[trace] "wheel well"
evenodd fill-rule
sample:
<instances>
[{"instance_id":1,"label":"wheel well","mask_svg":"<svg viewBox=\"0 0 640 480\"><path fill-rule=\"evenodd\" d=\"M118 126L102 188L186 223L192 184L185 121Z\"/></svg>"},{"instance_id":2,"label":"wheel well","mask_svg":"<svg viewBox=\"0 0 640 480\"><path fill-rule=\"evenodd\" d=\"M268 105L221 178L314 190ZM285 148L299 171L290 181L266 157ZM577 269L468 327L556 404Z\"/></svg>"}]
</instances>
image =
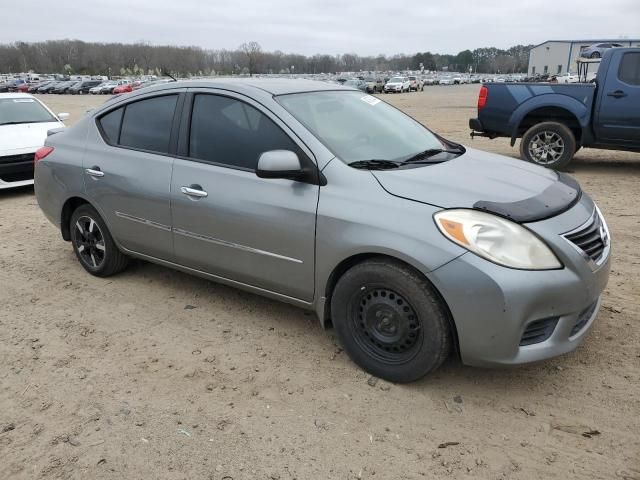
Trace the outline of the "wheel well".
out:
<instances>
[{"instance_id":1,"label":"wheel well","mask_svg":"<svg viewBox=\"0 0 640 480\"><path fill-rule=\"evenodd\" d=\"M569 128L575 136L577 144L580 145L580 141L582 137L582 128L576 116L566 109L558 107L542 107L529 112L521 121L518 127L517 136L520 137L530 128L535 125L544 122L551 121L563 124Z\"/></svg>"},{"instance_id":2,"label":"wheel well","mask_svg":"<svg viewBox=\"0 0 640 480\"><path fill-rule=\"evenodd\" d=\"M63 206L62 210L61 219L61 231L63 239L67 241L71 241L70 230L70 222L71 216L76 209L82 205L90 203L84 199L79 197L72 197L67 200Z\"/></svg>"},{"instance_id":3,"label":"wheel well","mask_svg":"<svg viewBox=\"0 0 640 480\"><path fill-rule=\"evenodd\" d=\"M442 302L447 312L447 317L451 330L455 352L459 356L459 345L457 329L450 310L447 303L438 290L423 273L410 264L393 256L375 253L364 253L355 255L348 258L339 263L330 274L325 291L325 300L324 317L321 322L326 329L332 326L331 317L331 298L335 287L339 279L351 268L358 264L374 258L379 259L385 259L410 269L415 272L431 284L433 290Z\"/></svg>"}]
</instances>

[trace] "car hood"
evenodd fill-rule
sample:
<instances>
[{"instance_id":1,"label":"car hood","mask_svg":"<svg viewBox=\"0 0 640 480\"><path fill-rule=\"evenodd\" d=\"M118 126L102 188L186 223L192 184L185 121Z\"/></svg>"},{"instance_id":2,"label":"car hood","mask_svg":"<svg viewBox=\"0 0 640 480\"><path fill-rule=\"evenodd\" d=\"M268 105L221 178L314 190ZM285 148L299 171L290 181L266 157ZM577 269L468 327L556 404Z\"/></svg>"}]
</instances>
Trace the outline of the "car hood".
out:
<instances>
[{"instance_id":1,"label":"car hood","mask_svg":"<svg viewBox=\"0 0 640 480\"><path fill-rule=\"evenodd\" d=\"M465 153L449 161L425 167L395 170L372 171L382 188L392 195L445 208L470 208L488 211L511 219L518 222L532 222L555 216L571 207L580 198L581 190L577 182L567 175L558 173L523 161L467 148Z\"/></svg>"},{"instance_id":2,"label":"car hood","mask_svg":"<svg viewBox=\"0 0 640 480\"><path fill-rule=\"evenodd\" d=\"M0 155L13 150L21 150L31 148L36 149L44 145L45 140L47 136L47 131L54 128L65 127L61 122L50 122L25 124L9 125L0 125Z\"/></svg>"}]
</instances>

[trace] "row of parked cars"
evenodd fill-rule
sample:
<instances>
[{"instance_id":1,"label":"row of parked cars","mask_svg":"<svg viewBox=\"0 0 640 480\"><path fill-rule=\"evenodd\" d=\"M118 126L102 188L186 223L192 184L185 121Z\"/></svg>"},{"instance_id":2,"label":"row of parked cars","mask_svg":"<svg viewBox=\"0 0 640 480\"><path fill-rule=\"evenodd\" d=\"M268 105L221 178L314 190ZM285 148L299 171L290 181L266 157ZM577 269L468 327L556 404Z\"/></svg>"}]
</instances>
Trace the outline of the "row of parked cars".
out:
<instances>
[{"instance_id":1,"label":"row of parked cars","mask_svg":"<svg viewBox=\"0 0 640 480\"><path fill-rule=\"evenodd\" d=\"M362 77L354 79L338 79L337 82L343 85L359 89L367 93L401 93L415 91L420 91L424 89L424 83L423 79L417 76L403 76L399 75L388 78L374 77Z\"/></svg>"},{"instance_id":2,"label":"row of parked cars","mask_svg":"<svg viewBox=\"0 0 640 480\"><path fill-rule=\"evenodd\" d=\"M433 73L426 75L412 75L400 74L390 77L366 77L362 76L352 79L336 79L338 83L357 88L368 93L401 93L415 91L422 91L425 86L444 85L517 82L526 81L525 76L517 74L505 75L488 75L482 76L474 74L451 74Z\"/></svg>"},{"instance_id":3,"label":"row of parked cars","mask_svg":"<svg viewBox=\"0 0 640 480\"><path fill-rule=\"evenodd\" d=\"M5 90L10 92L44 94L105 94L109 95L125 93L149 86L168 82L172 79L148 80L148 81L124 79L106 81L100 80L48 80L30 83L26 82L15 84Z\"/></svg>"}]
</instances>

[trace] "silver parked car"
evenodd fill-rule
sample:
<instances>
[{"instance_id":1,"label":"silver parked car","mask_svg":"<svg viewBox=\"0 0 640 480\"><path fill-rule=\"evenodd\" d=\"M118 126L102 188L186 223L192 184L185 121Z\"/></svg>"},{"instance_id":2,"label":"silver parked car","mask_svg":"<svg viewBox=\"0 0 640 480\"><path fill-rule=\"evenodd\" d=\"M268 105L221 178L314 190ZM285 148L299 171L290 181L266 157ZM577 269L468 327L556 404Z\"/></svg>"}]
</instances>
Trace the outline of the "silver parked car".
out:
<instances>
[{"instance_id":1,"label":"silver parked car","mask_svg":"<svg viewBox=\"0 0 640 480\"><path fill-rule=\"evenodd\" d=\"M37 156L35 185L39 206L71 244L82 266L92 275L109 276L124 269L130 256L147 260L314 310L324 326L332 324L347 353L358 365L377 376L397 382L413 381L438 367L453 350L468 365L510 365L545 359L574 350L594 322L609 274L610 244L606 223L593 201L571 177L517 160L469 149L440 137L389 104L355 89L305 80L265 79L177 82L149 88L111 99L71 128L50 136Z\"/></svg>"},{"instance_id":2,"label":"silver parked car","mask_svg":"<svg viewBox=\"0 0 640 480\"><path fill-rule=\"evenodd\" d=\"M594 44L581 50L580 56L584 58L601 58L608 49L613 48L619 48L624 46L617 43L597 43L599 44Z\"/></svg>"}]
</instances>

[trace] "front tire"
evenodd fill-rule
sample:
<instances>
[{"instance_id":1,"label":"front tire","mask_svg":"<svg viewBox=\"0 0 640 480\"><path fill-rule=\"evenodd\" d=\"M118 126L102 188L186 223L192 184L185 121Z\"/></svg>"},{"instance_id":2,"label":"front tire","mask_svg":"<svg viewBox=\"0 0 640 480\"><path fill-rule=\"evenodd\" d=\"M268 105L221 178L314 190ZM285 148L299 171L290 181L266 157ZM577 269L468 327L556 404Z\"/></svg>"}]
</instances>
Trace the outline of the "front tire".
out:
<instances>
[{"instance_id":1,"label":"front tire","mask_svg":"<svg viewBox=\"0 0 640 480\"><path fill-rule=\"evenodd\" d=\"M535 163L541 166L558 170L565 168L570 162L576 151L576 140L574 134L566 125L555 122L543 122L533 126L523 135L520 145L520 152L521 158L530 162Z\"/></svg>"},{"instance_id":2,"label":"front tire","mask_svg":"<svg viewBox=\"0 0 640 480\"><path fill-rule=\"evenodd\" d=\"M123 270L128 265L128 259L117 247L105 223L96 210L87 203L77 208L71 216L70 223L71 240L74 251L80 263L86 271L95 276L106 277L113 275Z\"/></svg>"},{"instance_id":3,"label":"front tire","mask_svg":"<svg viewBox=\"0 0 640 480\"><path fill-rule=\"evenodd\" d=\"M450 353L452 341L446 306L429 282L417 272L397 262L383 258L377 258L358 264L346 272L337 282L331 301L332 320L339 340L350 358L359 366L373 375L394 382L404 383L417 380L440 366Z\"/></svg>"},{"instance_id":4,"label":"front tire","mask_svg":"<svg viewBox=\"0 0 640 480\"><path fill-rule=\"evenodd\" d=\"M590 58L594 59L602 57L600 53L596 51L591 54Z\"/></svg>"}]
</instances>

